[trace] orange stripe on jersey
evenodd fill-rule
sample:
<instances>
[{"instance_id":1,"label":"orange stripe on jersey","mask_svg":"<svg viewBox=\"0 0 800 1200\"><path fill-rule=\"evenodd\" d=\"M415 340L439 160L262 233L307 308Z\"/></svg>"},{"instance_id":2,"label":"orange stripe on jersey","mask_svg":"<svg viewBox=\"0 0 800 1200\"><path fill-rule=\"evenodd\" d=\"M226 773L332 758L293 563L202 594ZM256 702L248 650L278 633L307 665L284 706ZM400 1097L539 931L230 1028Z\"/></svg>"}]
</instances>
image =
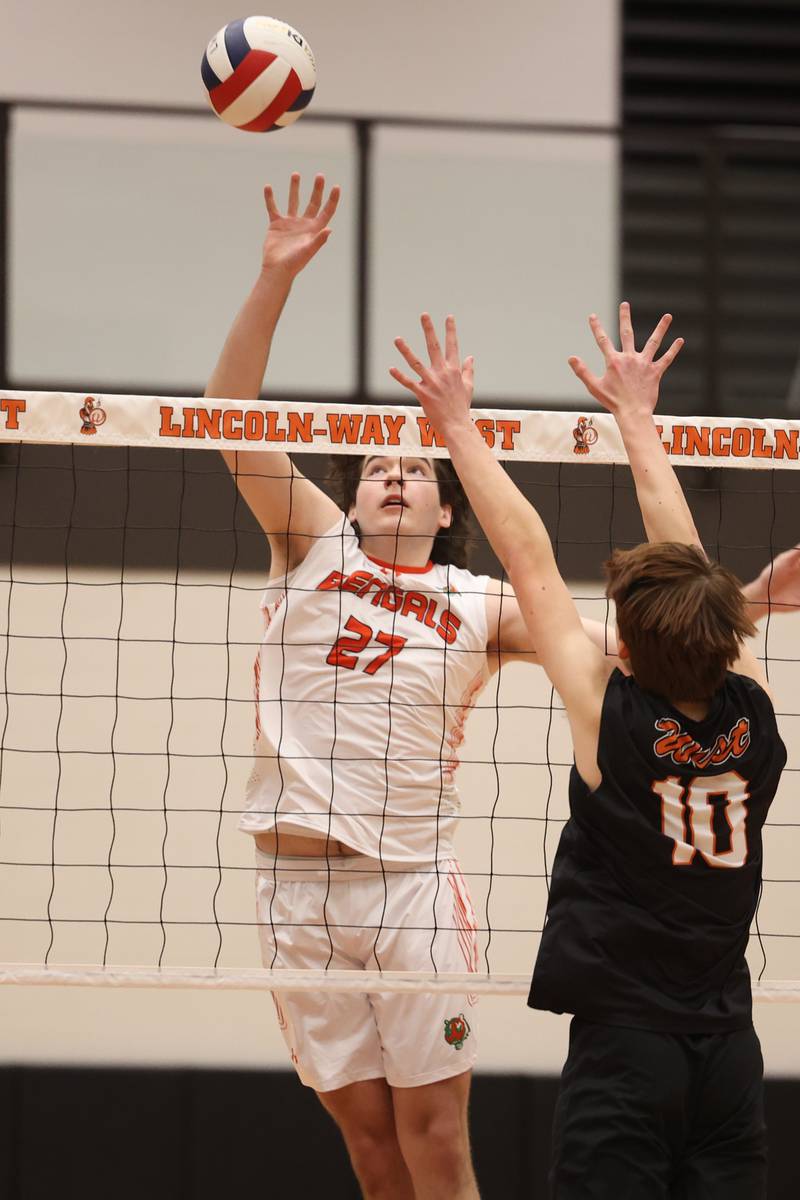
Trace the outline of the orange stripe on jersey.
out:
<instances>
[{"instance_id":1,"label":"orange stripe on jersey","mask_svg":"<svg viewBox=\"0 0 800 1200\"><path fill-rule=\"evenodd\" d=\"M256 656L253 669L254 677L255 719L256 736L260 738L261 732L260 709L260 691L261 673L260 650Z\"/></svg>"},{"instance_id":2,"label":"orange stripe on jersey","mask_svg":"<svg viewBox=\"0 0 800 1200\"><path fill-rule=\"evenodd\" d=\"M477 922L463 875L455 863L451 861L448 868L448 881L454 896L454 915L459 944L469 972L473 973L478 971Z\"/></svg>"}]
</instances>

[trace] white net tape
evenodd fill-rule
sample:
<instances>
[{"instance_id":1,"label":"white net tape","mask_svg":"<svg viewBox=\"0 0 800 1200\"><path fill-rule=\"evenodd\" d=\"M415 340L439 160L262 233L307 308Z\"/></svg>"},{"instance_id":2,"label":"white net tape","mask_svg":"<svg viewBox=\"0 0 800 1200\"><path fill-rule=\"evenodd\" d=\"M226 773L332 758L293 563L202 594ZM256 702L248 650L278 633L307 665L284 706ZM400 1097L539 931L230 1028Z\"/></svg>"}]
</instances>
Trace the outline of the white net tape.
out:
<instances>
[{"instance_id":1,"label":"white net tape","mask_svg":"<svg viewBox=\"0 0 800 1200\"><path fill-rule=\"evenodd\" d=\"M421 410L404 407L244 402L228 400L189 400L129 395L0 391L0 441L51 444L83 444L90 437L94 445L225 450L279 450L306 454L425 453L430 457L447 457ZM476 426L500 459L560 463L625 464L627 459L615 422L609 414L596 413L584 418L573 412L555 412L475 410ZM797 469L800 459L800 421L757 420L722 418L658 418L665 449L678 466Z\"/></svg>"},{"instance_id":2,"label":"white net tape","mask_svg":"<svg viewBox=\"0 0 800 1200\"><path fill-rule=\"evenodd\" d=\"M451 994L465 992L475 995L527 996L530 989L530 975L441 972L433 977L430 972L407 972L229 969L127 967L123 969L90 965L37 967L26 964L11 964L0 967L0 983L33 986L81 986L272 991L293 992L325 990L336 993L407 993L418 992ZM754 982L753 1000L760 1003L786 1003L800 1000L800 981Z\"/></svg>"}]
</instances>

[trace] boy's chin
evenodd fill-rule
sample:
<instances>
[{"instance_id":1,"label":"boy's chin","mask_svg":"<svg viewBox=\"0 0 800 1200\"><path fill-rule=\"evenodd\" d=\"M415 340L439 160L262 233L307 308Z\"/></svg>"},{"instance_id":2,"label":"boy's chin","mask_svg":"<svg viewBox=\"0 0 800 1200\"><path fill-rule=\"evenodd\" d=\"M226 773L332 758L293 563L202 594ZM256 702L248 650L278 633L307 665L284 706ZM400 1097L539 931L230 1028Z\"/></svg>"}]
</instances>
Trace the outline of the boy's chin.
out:
<instances>
[{"instance_id":1,"label":"boy's chin","mask_svg":"<svg viewBox=\"0 0 800 1200\"><path fill-rule=\"evenodd\" d=\"M389 530L394 531L399 528L403 531L410 528L411 524L404 510L393 511L389 510L381 510L371 527L377 533Z\"/></svg>"},{"instance_id":2,"label":"boy's chin","mask_svg":"<svg viewBox=\"0 0 800 1200\"><path fill-rule=\"evenodd\" d=\"M372 527L365 529L359 525L361 537L374 537L387 536L396 537L405 541L413 539L418 540L432 541L437 534L416 529L409 523L402 521L396 520L390 522L386 521L378 522Z\"/></svg>"}]
</instances>

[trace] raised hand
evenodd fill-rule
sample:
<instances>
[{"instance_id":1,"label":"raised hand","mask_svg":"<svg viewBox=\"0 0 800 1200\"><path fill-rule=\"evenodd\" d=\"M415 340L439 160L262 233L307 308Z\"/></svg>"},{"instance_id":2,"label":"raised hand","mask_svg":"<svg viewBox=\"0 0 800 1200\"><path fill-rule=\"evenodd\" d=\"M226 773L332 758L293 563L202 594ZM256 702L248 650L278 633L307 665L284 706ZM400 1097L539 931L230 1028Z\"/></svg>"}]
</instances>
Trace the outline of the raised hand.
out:
<instances>
[{"instance_id":1,"label":"raised hand","mask_svg":"<svg viewBox=\"0 0 800 1200\"><path fill-rule=\"evenodd\" d=\"M474 361L472 356L461 362L454 316L447 316L445 324L445 349L443 354L430 314L424 313L420 319L430 362L427 367L414 353L404 339L396 338L394 344L410 368L421 377L417 382L395 367L390 368L390 373L395 380L415 395L436 429L445 437L448 425L468 421L474 381Z\"/></svg>"},{"instance_id":2,"label":"raised hand","mask_svg":"<svg viewBox=\"0 0 800 1200\"><path fill-rule=\"evenodd\" d=\"M300 174L292 173L286 214L282 214L276 203L272 187L268 184L264 189L264 198L270 222L262 253L262 266L265 271L286 273L292 279L302 270L328 239L332 231L329 226L338 206L340 191L338 186L332 187L324 204L325 178L320 174L315 177L310 197L303 213L299 215L300 201Z\"/></svg>"},{"instance_id":3,"label":"raised hand","mask_svg":"<svg viewBox=\"0 0 800 1200\"><path fill-rule=\"evenodd\" d=\"M685 342L682 338L677 338L657 362L655 356L672 321L671 314L664 314L640 352L636 350L631 320L630 304L621 302L619 312L621 351L616 350L595 313L590 316L589 323L596 342L604 358L606 370L602 378L596 377L579 357L573 356L568 361L571 368L590 393L603 407L619 417L635 412L652 413L656 406L661 378L676 357Z\"/></svg>"},{"instance_id":4,"label":"raised hand","mask_svg":"<svg viewBox=\"0 0 800 1200\"><path fill-rule=\"evenodd\" d=\"M779 613L793 612L800 609L800 547L795 547L778 555L766 565L757 577L742 589L749 602L756 608L755 617L763 615L770 610Z\"/></svg>"}]
</instances>

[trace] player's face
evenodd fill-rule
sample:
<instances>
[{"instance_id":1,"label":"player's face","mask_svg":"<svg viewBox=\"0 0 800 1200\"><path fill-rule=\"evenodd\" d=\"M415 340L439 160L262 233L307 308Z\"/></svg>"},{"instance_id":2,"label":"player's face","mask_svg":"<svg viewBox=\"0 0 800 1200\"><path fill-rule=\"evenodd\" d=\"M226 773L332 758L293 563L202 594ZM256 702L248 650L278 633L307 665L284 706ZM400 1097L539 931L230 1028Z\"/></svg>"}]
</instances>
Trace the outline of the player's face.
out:
<instances>
[{"instance_id":1,"label":"player's face","mask_svg":"<svg viewBox=\"0 0 800 1200\"><path fill-rule=\"evenodd\" d=\"M452 515L450 506L441 503L437 478L433 462L427 458L371 456L365 459L355 501L349 515L351 520L356 520L363 536L378 536L382 534L435 537L439 530L450 525Z\"/></svg>"}]
</instances>

